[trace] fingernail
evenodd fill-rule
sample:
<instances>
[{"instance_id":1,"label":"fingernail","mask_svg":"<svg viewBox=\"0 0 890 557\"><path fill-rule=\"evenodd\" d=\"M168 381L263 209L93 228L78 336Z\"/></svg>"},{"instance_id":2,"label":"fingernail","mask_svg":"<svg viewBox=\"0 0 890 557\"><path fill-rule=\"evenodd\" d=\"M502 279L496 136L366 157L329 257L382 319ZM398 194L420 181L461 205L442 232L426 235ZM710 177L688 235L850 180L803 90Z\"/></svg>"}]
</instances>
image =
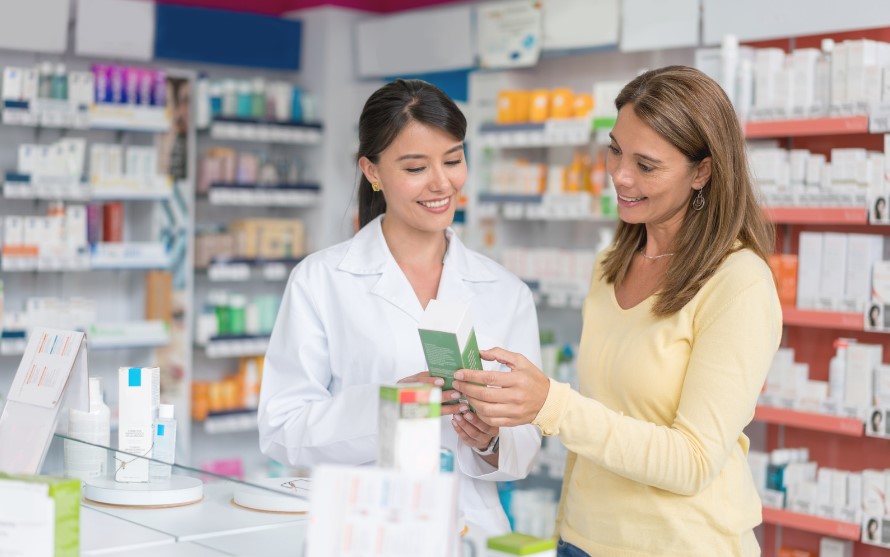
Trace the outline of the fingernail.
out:
<instances>
[{"instance_id":1,"label":"fingernail","mask_svg":"<svg viewBox=\"0 0 890 557\"><path fill-rule=\"evenodd\" d=\"M468 406L464 405L462 405L459 410L460 410L461 413L465 413L469 410Z\"/></svg>"},{"instance_id":2,"label":"fingernail","mask_svg":"<svg viewBox=\"0 0 890 557\"><path fill-rule=\"evenodd\" d=\"M473 420L473 416L472 413L468 413L464 416L467 421L471 421Z\"/></svg>"},{"instance_id":3,"label":"fingernail","mask_svg":"<svg viewBox=\"0 0 890 557\"><path fill-rule=\"evenodd\" d=\"M439 378L435 380L434 384L437 386L443 386L444 384L444 380L440 378Z\"/></svg>"},{"instance_id":4,"label":"fingernail","mask_svg":"<svg viewBox=\"0 0 890 557\"><path fill-rule=\"evenodd\" d=\"M454 421L458 422L461 421L462 418L461 417L459 414L455 414L454 417Z\"/></svg>"},{"instance_id":5,"label":"fingernail","mask_svg":"<svg viewBox=\"0 0 890 557\"><path fill-rule=\"evenodd\" d=\"M458 371L454 373L454 378L459 380L463 380L464 379L464 375L462 372Z\"/></svg>"},{"instance_id":6,"label":"fingernail","mask_svg":"<svg viewBox=\"0 0 890 557\"><path fill-rule=\"evenodd\" d=\"M451 399L459 399L460 397L461 396L459 392L454 392L452 393L451 394Z\"/></svg>"}]
</instances>

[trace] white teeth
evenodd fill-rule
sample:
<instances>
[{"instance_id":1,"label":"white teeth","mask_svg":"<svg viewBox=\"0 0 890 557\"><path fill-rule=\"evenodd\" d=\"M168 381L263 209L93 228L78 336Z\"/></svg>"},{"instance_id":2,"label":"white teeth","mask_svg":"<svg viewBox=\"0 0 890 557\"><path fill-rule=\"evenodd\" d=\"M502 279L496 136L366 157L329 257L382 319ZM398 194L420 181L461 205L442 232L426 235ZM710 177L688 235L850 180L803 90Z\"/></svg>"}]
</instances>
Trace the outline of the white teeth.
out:
<instances>
[{"instance_id":1,"label":"white teeth","mask_svg":"<svg viewBox=\"0 0 890 557\"><path fill-rule=\"evenodd\" d=\"M448 198L437 201L423 202L418 202L426 207L431 208L440 208L445 206L449 204L449 199Z\"/></svg>"},{"instance_id":2,"label":"white teeth","mask_svg":"<svg viewBox=\"0 0 890 557\"><path fill-rule=\"evenodd\" d=\"M645 197L630 198L619 195L618 196L619 198L627 202L634 202L639 201L645 198Z\"/></svg>"}]
</instances>

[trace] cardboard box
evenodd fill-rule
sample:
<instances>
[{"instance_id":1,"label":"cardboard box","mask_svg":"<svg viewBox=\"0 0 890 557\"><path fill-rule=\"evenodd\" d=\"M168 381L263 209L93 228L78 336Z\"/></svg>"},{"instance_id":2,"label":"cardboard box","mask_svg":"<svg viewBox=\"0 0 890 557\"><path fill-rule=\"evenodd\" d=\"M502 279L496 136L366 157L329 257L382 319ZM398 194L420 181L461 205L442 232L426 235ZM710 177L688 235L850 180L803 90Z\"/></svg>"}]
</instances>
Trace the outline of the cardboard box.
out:
<instances>
[{"instance_id":1,"label":"cardboard box","mask_svg":"<svg viewBox=\"0 0 890 557\"><path fill-rule=\"evenodd\" d=\"M774 254L770 256L770 266L773 272L780 302L783 306L792 307L796 307L798 284L797 285L799 259L797 255L787 254Z\"/></svg>"},{"instance_id":2,"label":"cardboard box","mask_svg":"<svg viewBox=\"0 0 890 557\"><path fill-rule=\"evenodd\" d=\"M146 272L145 277L145 287L146 291L145 304L145 320L161 320L168 324L172 324L173 312L173 295L172 274L168 271L151 270Z\"/></svg>"},{"instance_id":3,"label":"cardboard box","mask_svg":"<svg viewBox=\"0 0 890 557\"><path fill-rule=\"evenodd\" d=\"M500 557L515 556L519 555L529 557L555 557L556 553L556 539L552 538L539 538L519 533L511 533L505 535L489 538L487 542L487 551L486 555L489 557Z\"/></svg>"},{"instance_id":4,"label":"cardboard box","mask_svg":"<svg viewBox=\"0 0 890 557\"><path fill-rule=\"evenodd\" d=\"M141 457L152 457L153 426L159 405L159 392L160 372L159 368L134 368L120 367L119 372L119 412L118 445L119 451L115 456L115 481L124 482L149 482L149 461Z\"/></svg>"},{"instance_id":5,"label":"cardboard box","mask_svg":"<svg viewBox=\"0 0 890 557\"><path fill-rule=\"evenodd\" d=\"M0 539L4 540L2 550L11 551L13 555L32 555L43 554L40 549L47 548L57 557L76 557L80 554L79 537L81 486L81 480L46 476L33 476L11 475L0 473L0 492L11 490L0 496L0 500L10 504L10 497L14 494L20 504L11 504L0 512ZM39 523L31 522L36 516L21 516L29 511L39 511L36 507L45 496L49 499L44 506L44 512L49 512L48 523L55 526L47 531L43 531ZM16 517L27 522L23 524L15 525ZM3 517L5 511L12 511L13 516ZM17 553L20 549L25 553Z\"/></svg>"},{"instance_id":6,"label":"cardboard box","mask_svg":"<svg viewBox=\"0 0 890 557\"><path fill-rule=\"evenodd\" d=\"M459 369L482 370L481 359L474 329L472 324L469 304L442 302L434 299L429 302L419 324L420 337L430 374L445 379L443 390L452 389L453 374Z\"/></svg>"}]
</instances>

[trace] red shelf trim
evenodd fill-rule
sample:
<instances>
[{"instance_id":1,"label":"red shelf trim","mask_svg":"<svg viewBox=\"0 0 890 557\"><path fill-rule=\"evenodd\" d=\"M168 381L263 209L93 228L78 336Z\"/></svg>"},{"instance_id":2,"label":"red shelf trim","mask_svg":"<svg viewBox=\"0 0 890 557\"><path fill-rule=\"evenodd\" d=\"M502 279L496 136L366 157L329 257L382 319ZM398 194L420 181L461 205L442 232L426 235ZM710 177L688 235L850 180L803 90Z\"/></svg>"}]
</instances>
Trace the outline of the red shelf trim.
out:
<instances>
[{"instance_id":1,"label":"red shelf trim","mask_svg":"<svg viewBox=\"0 0 890 557\"><path fill-rule=\"evenodd\" d=\"M868 225L868 210L862 207L766 207L764 209L766 216L772 223L795 224L838 225Z\"/></svg>"},{"instance_id":2,"label":"red shelf trim","mask_svg":"<svg viewBox=\"0 0 890 557\"><path fill-rule=\"evenodd\" d=\"M783 306L783 323L786 325L845 330L864 331L864 317L862 313L854 312L821 311L815 310L803 310L787 306Z\"/></svg>"},{"instance_id":3,"label":"red shelf trim","mask_svg":"<svg viewBox=\"0 0 890 557\"><path fill-rule=\"evenodd\" d=\"M805 119L774 120L766 121L750 121L745 123L745 136L751 138L809 136L868 133L868 116L857 116Z\"/></svg>"},{"instance_id":4,"label":"red shelf trim","mask_svg":"<svg viewBox=\"0 0 890 557\"><path fill-rule=\"evenodd\" d=\"M859 541L860 537L860 524L850 523L778 509L763 507L763 522L766 523L847 540Z\"/></svg>"},{"instance_id":5,"label":"red shelf trim","mask_svg":"<svg viewBox=\"0 0 890 557\"><path fill-rule=\"evenodd\" d=\"M805 412L767 406L756 406L754 419L761 422L794 427L802 429L819 431L854 437L861 437L865 434L863 421L852 418Z\"/></svg>"}]
</instances>

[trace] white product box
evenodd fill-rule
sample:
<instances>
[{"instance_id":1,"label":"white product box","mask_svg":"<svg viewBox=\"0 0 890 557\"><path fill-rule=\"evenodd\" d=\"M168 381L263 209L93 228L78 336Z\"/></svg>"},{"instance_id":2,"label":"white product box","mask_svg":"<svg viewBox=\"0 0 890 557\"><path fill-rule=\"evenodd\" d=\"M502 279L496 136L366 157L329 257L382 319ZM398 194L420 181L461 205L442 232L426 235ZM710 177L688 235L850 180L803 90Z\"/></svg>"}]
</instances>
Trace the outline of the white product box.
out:
<instances>
[{"instance_id":1,"label":"white product box","mask_svg":"<svg viewBox=\"0 0 890 557\"><path fill-rule=\"evenodd\" d=\"M821 187L822 176L823 170L826 163L826 156L821 154L812 154L812 152L807 159L804 182L809 186Z\"/></svg>"},{"instance_id":2,"label":"white product box","mask_svg":"<svg viewBox=\"0 0 890 557\"><path fill-rule=\"evenodd\" d=\"M38 98L39 77L36 68L24 68L22 71L22 100L32 102Z\"/></svg>"},{"instance_id":3,"label":"white product box","mask_svg":"<svg viewBox=\"0 0 890 557\"><path fill-rule=\"evenodd\" d=\"M5 67L3 74L3 83L2 96L3 100L11 100L16 101L22 99L23 77L21 68L13 67Z\"/></svg>"},{"instance_id":4,"label":"white product box","mask_svg":"<svg viewBox=\"0 0 890 557\"><path fill-rule=\"evenodd\" d=\"M844 520L855 523L861 522L862 516L862 501L863 479L861 473L854 472L849 474L848 479L848 487L847 504L844 510Z\"/></svg>"},{"instance_id":5,"label":"white product box","mask_svg":"<svg viewBox=\"0 0 890 557\"><path fill-rule=\"evenodd\" d=\"M874 401L877 406L890 406L890 365L882 364L875 367L874 384Z\"/></svg>"},{"instance_id":6,"label":"white product box","mask_svg":"<svg viewBox=\"0 0 890 557\"><path fill-rule=\"evenodd\" d=\"M861 497L863 512L867 515L883 515L885 510L886 488L884 470L867 469L861 473L862 479L862 492Z\"/></svg>"},{"instance_id":7,"label":"white product box","mask_svg":"<svg viewBox=\"0 0 890 557\"><path fill-rule=\"evenodd\" d=\"M24 221L22 217L13 215L9 216L3 217L4 230L3 237L3 246L18 246L24 244Z\"/></svg>"},{"instance_id":8,"label":"white product box","mask_svg":"<svg viewBox=\"0 0 890 557\"><path fill-rule=\"evenodd\" d=\"M864 419L867 408L872 405L873 397L873 388L872 384L874 369L881 364L882 356L882 346L860 343L853 343L847 349L847 362L844 406L858 409L860 417Z\"/></svg>"},{"instance_id":9,"label":"white product box","mask_svg":"<svg viewBox=\"0 0 890 557\"><path fill-rule=\"evenodd\" d=\"M149 482L149 461L133 455L152 457L153 425L156 420L159 403L159 385L160 377L159 368L132 368L120 367L119 372L119 416L118 447L121 452L116 453L115 462L115 479L119 482Z\"/></svg>"},{"instance_id":10,"label":"white product box","mask_svg":"<svg viewBox=\"0 0 890 557\"><path fill-rule=\"evenodd\" d=\"M65 230L64 234L67 244L71 248L75 249L88 245L86 208L82 205L69 205L65 207Z\"/></svg>"},{"instance_id":11,"label":"white product box","mask_svg":"<svg viewBox=\"0 0 890 557\"><path fill-rule=\"evenodd\" d=\"M845 103L854 103L856 111L863 110L866 99L865 89L866 85L865 68L876 65L878 52L877 43L871 40L863 39L861 40L845 41L847 62L846 73L847 82Z\"/></svg>"},{"instance_id":12,"label":"white product box","mask_svg":"<svg viewBox=\"0 0 890 557\"><path fill-rule=\"evenodd\" d=\"M439 472L440 464L441 410L441 389L425 384L400 384L398 385L382 385L379 392L377 465L384 468L392 468L409 472L435 474Z\"/></svg>"},{"instance_id":13,"label":"white product box","mask_svg":"<svg viewBox=\"0 0 890 557\"><path fill-rule=\"evenodd\" d=\"M60 141L62 156L62 174L66 176L73 177L79 179L84 177L86 148L86 140L83 138L65 138Z\"/></svg>"},{"instance_id":14,"label":"white product box","mask_svg":"<svg viewBox=\"0 0 890 557\"><path fill-rule=\"evenodd\" d=\"M832 517L834 514L833 499L834 469L822 467L818 469L817 476L817 496L816 500L817 506L816 511L819 516Z\"/></svg>"},{"instance_id":15,"label":"white product box","mask_svg":"<svg viewBox=\"0 0 890 557\"><path fill-rule=\"evenodd\" d=\"M831 109L832 113L841 113L842 107L847 101L847 50L846 43L836 44L832 53L831 68Z\"/></svg>"},{"instance_id":16,"label":"white product box","mask_svg":"<svg viewBox=\"0 0 890 557\"><path fill-rule=\"evenodd\" d=\"M847 252L847 234L827 232L823 234L821 265L821 274L819 286L819 308L827 310L838 310L842 308L842 304L845 294L845 287Z\"/></svg>"},{"instance_id":17,"label":"white product box","mask_svg":"<svg viewBox=\"0 0 890 557\"><path fill-rule=\"evenodd\" d=\"M794 91L793 106L792 110L795 117L807 117L815 101L816 77L816 64L821 54L818 49L810 48L794 50L791 54L793 71Z\"/></svg>"},{"instance_id":18,"label":"white product box","mask_svg":"<svg viewBox=\"0 0 890 557\"><path fill-rule=\"evenodd\" d=\"M845 292L843 310L854 312L862 312L871 297L871 282L873 265L882 259L884 247L884 239L882 235L866 234L847 234L847 256L846 263Z\"/></svg>"},{"instance_id":19,"label":"white product box","mask_svg":"<svg viewBox=\"0 0 890 557\"><path fill-rule=\"evenodd\" d=\"M24 217L24 230L23 245L38 246L42 243L41 233L42 234L44 228L43 217L29 216Z\"/></svg>"},{"instance_id":20,"label":"white product box","mask_svg":"<svg viewBox=\"0 0 890 557\"><path fill-rule=\"evenodd\" d=\"M816 481L800 481L790 484L787 488L788 507L790 511L812 515L816 513L815 512L818 487Z\"/></svg>"},{"instance_id":21,"label":"white product box","mask_svg":"<svg viewBox=\"0 0 890 557\"><path fill-rule=\"evenodd\" d=\"M847 504L848 479L850 472L839 470L834 470L831 475L831 488L832 516L837 519L843 520L843 510Z\"/></svg>"},{"instance_id":22,"label":"white product box","mask_svg":"<svg viewBox=\"0 0 890 557\"><path fill-rule=\"evenodd\" d=\"M853 557L853 542L848 540L842 540L826 537L821 537L820 542L819 557Z\"/></svg>"},{"instance_id":23,"label":"white product box","mask_svg":"<svg viewBox=\"0 0 890 557\"><path fill-rule=\"evenodd\" d=\"M819 413L821 412L824 404L828 399L829 389L829 384L825 381L819 381L807 380L803 386L803 390L799 394L795 408L801 411Z\"/></svg>"},{"instance_id":24,"label":"white product box","mask_svg":"<svg viewBox=\"0 0 890 557\"><path fill-rule=\"evenodd\" d=\"M815 232L801 232L799 239L799 255L798 278L797 307L803 309L816 309L819 305L823 247L823 234Z\"/></svg>"}]
</instances>

